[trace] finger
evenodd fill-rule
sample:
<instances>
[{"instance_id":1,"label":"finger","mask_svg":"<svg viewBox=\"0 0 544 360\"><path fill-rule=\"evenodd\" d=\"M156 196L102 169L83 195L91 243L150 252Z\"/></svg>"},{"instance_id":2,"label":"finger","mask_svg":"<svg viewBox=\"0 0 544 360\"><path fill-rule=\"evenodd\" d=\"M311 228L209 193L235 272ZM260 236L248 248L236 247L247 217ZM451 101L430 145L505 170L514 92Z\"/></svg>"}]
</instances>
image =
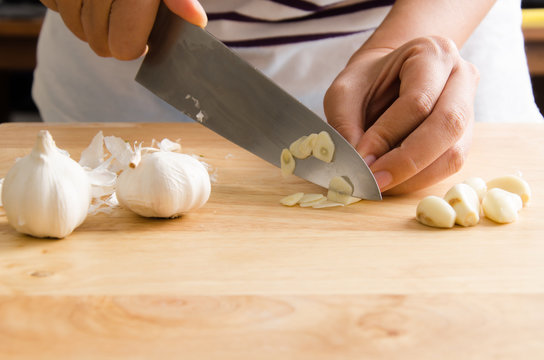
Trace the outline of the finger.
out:
<instances>
[{"instance_id":1,"label":"finger","mask_svg":"<svg viewBox=\"0 0 544 360\"><path fill-rule=\"evenodd\" d=\"M160 0L117 0L112 3L109 20L108 41L108 46L112 56L120 60L132 60L138 58L145 52L147 41L154 23Z\"/></svg>"},{"instance_id":2,"label":"finger","mask_svg":"<svg viewBox=\"0 0 544 360\"><path fill-rule=\"evenodd\" d=\"M449 149L430 165L416 175L404 182L386 191L384 195L397 195L416 191L432 185L458 172L462 167L468 154L472 140L472 131L473 127L472 122L459 142Z\"/></svg>"},{"instance_id":3,"label":"finger","mask_svg":"<svg viewBox=\"0 0 544 360\"><path fill-rule=\"evenodd\" d=\"M82 23L81 16L81 12L82 8L83 0L56 0L58 10L65 24L69 30L77 36L80 40L86 41L86 38Z\"/></svg>"},{"instance_id":4,"label":"finger","mask_svg":"<svg viewBox=\"0 0 544 360\"><path fill-rule=\"evenodd\" d=\"M397 54L396 64L391 67L399 70L400 86L398 98L393 103L364 134L357 145L358 152L364 157L371 156L378 158L396 146L422 123L431 113L450 76L452 68L459 58L458 52L454 44L446 39L429 37L415 40L400 48Z\"/></svg>"},{"instance_id":5,"label":"finger","mask_svg":"<svg viewBox=\"0 0 544 360\"><path fill-rule=\"evenodd\" d=\"M363 118L362 114L363 108L363 101L360 95L362 91L359 87L357 79L351 76L347 76L340 74L327 91L324 98L324 110L328 123L336 129L351 145L355 146L363 134L363 128L362 124Z\"/></svg>"},{"instance_id":6,"label":"finger","mask_svg":"<svg viewBox=\"0 0 544 360\"><path fill-rule=\"evenodd\" d=\"M41 3L48 8L54 11L58 11L56 0L40 0Z\"/></svg>"},{"instance_id":7,"label":"finger","mask_svg":"<svg viewBox=\"0 0 544 360\"><path fill-rule=\"evenodd\" d=\"M170 10L182 18L191 23L195 25L199 26L203 28L207 25L207 17L205 11L199 1L195 0L164 0L165 4L169 7Z\"/></svg>"},{"instance_id":8,"label":"finger","mask_svg":"<svg viewBox=\"0 0 544 360\"><path fill-rule=\"evenodd\" d=\"M431 164L456 143L462 136L467 127L473 120L473 104L477 83L479 78L477 71L473 65L463 61L454 67L453 71L431 115L412 133L404 140L400 146L387 153L377 160L371 167L382 191L390 189L411 178Z\"/></svg>"},{"instance_id":9,"label":"finger","mask_svg":"<svg viewBox=\"0 0 544 360\"><path fill-rule=\"evenodd\" d=\"M107 57L111 56L108 40L109 24L109 18L113 0L83 0L81 11L81 21L86 39L89 45L96 54L103 57Z\"/></svg>"}]
</instances>

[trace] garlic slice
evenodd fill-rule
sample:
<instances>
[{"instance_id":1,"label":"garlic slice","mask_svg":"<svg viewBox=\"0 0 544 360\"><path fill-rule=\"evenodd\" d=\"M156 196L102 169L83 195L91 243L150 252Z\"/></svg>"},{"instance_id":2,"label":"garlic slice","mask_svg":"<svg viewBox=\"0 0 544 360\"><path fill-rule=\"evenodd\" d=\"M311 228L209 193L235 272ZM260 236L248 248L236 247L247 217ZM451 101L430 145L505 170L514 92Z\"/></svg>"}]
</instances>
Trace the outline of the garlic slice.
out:
<instances>
[{"instance_id":1,"label":"garlic slice","mask_svg":"<svg viewBox=\"0 0 544 360\"><path fill-rule=\"evenodd\" d=\"M294 157L300 159L304 159L308 158L312 154L316 139L317 139L318 135L314 133L307 136L303 136L292 143L289 147L290 151Z\"/></svg>"},{"instance_id":2,"label":"garlic slice","mask_svg":"<svg viewBox=\"0 0 544 360\"><path fill-rule=\"evenodd\" d=\"M328 132L325 131L321 131L316 138L312 153L314 157L325 162L330 163L333 158L335 150L335 146Z\"/></svg>"},{"instance_id":3,"label":"garlic slice","mask_svg":"<svg viewBox=\"0 0 544 360\"><path fill-rule=\"evenodd\" d=\"M293 206L297 204L302 198L304 195L304 193L300 192L296 192L298 193L291 194L279 200L282 205L289 206Z\"/></svg>"},{"instance_id":4,"label":"garlic slice","mask_svg":"<svg viewBox=\"0 0 544 360\"><path fill-rule=\"evenodd\" d=\"M283 149L281 153L281 157L280 160L282 176L285 178L286 177L293 174L295 169L295 160L291 153L288 149Z\"/></svg>"}]
</instances>

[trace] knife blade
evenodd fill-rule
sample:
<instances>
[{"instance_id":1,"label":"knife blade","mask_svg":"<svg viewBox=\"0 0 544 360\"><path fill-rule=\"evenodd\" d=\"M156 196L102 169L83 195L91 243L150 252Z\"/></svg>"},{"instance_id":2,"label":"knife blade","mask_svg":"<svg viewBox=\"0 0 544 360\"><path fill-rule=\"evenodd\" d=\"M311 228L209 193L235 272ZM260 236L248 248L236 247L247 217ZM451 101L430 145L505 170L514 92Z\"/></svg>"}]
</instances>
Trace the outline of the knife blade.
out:
<instances>
[{"instance_id":1,"label":"knife blade","mask_svg":"<svg viewBox=\"0 0 544 360\"><path fill-rule=\"evenodd\" d=\"M280 152L301 136L327 131L335 144L335 153L332 163L327 163L312 157L302 160L296 159L296 166L294 174L311 182L327 188L332 177L345 176L353 186L353 196L371 200L381 200L381 193L372 173L359 154L335 129L268 78L250 65L205 30L189 23L172 13L162 2L148 42L149 49L136 76L138 82L164 101L198 122L232 142L280 168Z\"/></svg>"}]
</instances>

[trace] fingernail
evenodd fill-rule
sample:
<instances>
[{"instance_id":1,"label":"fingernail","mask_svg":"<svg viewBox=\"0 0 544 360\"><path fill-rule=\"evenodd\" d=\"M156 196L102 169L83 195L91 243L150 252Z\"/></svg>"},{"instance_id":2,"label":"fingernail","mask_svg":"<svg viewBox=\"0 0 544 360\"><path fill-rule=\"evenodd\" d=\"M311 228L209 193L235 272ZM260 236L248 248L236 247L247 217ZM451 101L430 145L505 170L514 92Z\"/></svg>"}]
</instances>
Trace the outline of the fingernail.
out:
<instances>
[{"instance_id":1,"label":"fingernail","mask_svg":"<svg viewBox=\"0 0 544 360\"><path fill-rule=\"evenodd\" d=\"M368 155L363 158L367 166L371 166L376 160L376 156L372 155Z\"/></svg>"},{"instance_id":2,"label":"fingernail","mask_svg":"<svg viewBox=\"0 0 544 360\"><path fill-rule=\"evenodd\" d=\"M374 176L378 185L380 189L383 189L391 183L393 179L391 173L387 171L379 171L375 173L374 172Z\"/></svg>"}]
</instances>

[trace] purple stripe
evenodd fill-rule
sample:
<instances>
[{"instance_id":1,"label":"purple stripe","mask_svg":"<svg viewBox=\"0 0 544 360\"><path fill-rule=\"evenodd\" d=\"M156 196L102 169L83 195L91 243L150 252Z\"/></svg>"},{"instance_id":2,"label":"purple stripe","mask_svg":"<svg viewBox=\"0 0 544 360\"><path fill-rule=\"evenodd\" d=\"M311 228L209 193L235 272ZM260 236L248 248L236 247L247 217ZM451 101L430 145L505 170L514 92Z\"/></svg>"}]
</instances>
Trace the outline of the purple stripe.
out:
<instances>
[{"instance_id":1,"label":"purple stripe","mask_svg":"<svg viewBox=\"0 0 544 360\"><path fill-rule=\"evenodd\" d=\"M281 4L290 7L302 10L309 11L317 11L323 8L323 7L315 4L311 2L302 0L269 0L269 1Z\"/></svg>"},{"instance_id":2,"label":"purple stripe","mask_svg":"<svg viewBox=\"0 0 544 360\"><path fill-rule=\"evenodd\" d=\"M297 35L285 36L266 38L260 38L244 40L224 41L224 44L230 47L256 47L271 46L291 44L333 38L352 35L374 30L375 28L368 29L350 32L345 32L327 33L319 34Z\"/></svg>"},{"instance_id":3,"label":"purple stripe","mask_svg":"<svg viewBox=\"0 0 544 360\"><path fill-rule=\"evenodd\" d=\"M374 0L366 2L353 4L348 6L335 8L324 10L304 16L290 19L276 20L271 20L261 19L233 12L215 13L207 13L208 21L227 20L251 23L287 23L304 21L324 18L338 16L374 8L392 5L395 0Z\"/></svg>"}]
</instances>

